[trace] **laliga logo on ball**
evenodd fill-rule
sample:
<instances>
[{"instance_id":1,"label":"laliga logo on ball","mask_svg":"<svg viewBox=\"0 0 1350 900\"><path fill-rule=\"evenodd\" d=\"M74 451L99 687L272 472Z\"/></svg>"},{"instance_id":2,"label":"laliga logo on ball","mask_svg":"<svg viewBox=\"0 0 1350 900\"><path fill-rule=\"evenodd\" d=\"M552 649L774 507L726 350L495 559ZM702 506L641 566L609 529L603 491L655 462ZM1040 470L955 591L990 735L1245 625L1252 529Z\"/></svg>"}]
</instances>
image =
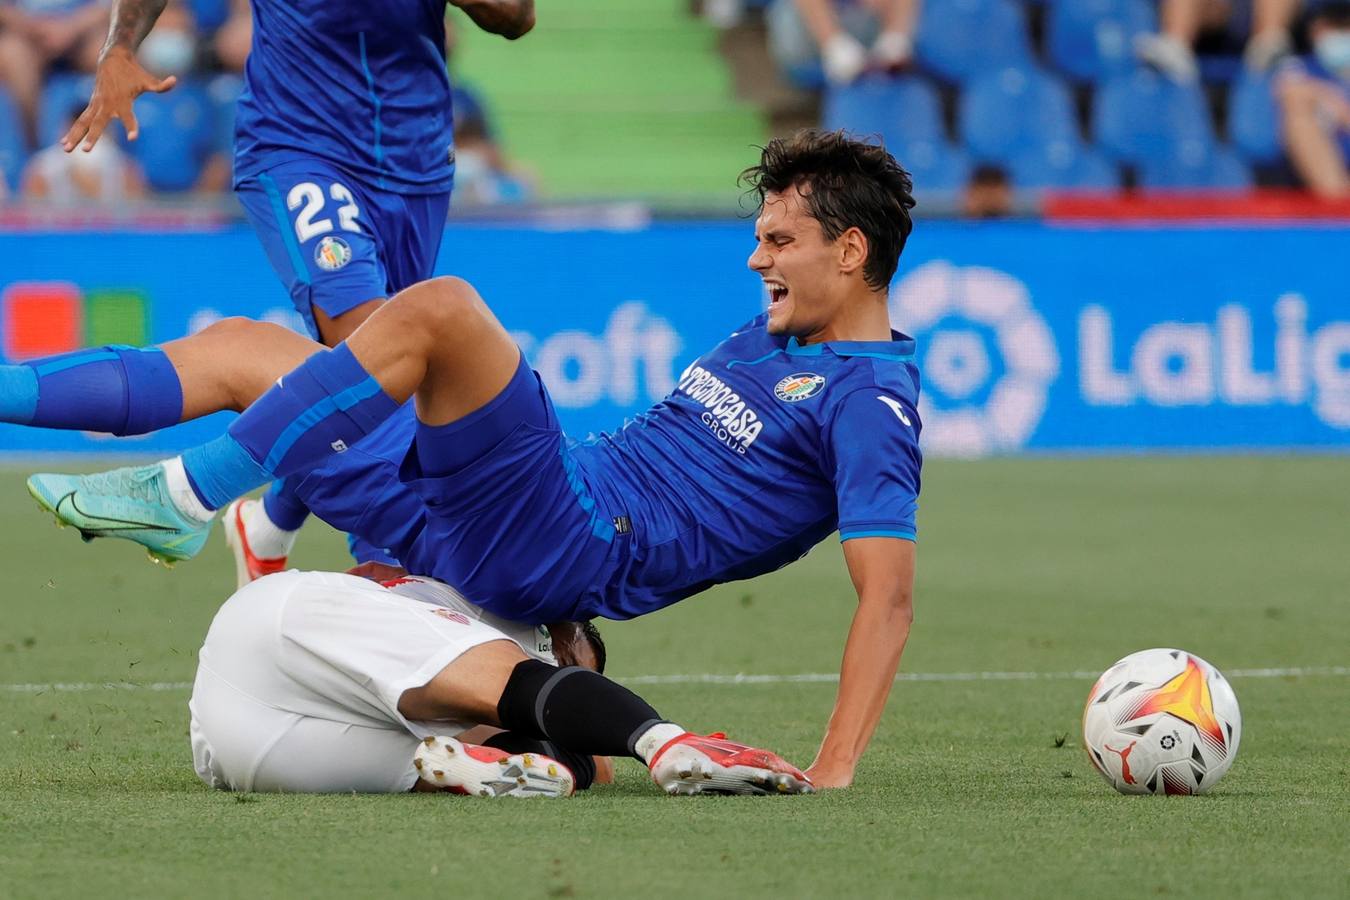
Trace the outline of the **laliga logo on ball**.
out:
<instances>
[{"instance_id":1,"label":"laliga logo on ball","mask_svg":"<svg viewBox=\"0 0 1350 900\"><path fill-rule=\"evenodd\" d=\"M1045 413L1049 388L1060 373L1060 360L1050 329L1033 308L1025 284L1008 274L986 267L958 267L941 260L922 265L895 284L891 296L891 316L897 328L917 338L924 388L919 405L927 451L941 455L974 456L1018 449L1026 444Z\"/></svg>"}]
</instances>

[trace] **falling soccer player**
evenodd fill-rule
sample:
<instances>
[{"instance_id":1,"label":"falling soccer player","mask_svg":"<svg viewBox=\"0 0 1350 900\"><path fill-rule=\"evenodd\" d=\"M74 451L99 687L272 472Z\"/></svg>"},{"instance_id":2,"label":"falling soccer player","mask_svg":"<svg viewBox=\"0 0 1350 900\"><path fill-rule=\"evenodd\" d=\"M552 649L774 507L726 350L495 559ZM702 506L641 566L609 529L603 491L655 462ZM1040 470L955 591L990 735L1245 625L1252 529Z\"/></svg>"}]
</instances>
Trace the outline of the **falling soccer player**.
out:
<instances>
[{"instance_id":1,"label":"falling soccer player","mask_svg":"<svg viewBox=\"0 0 1350 900\"><path fill-rule=\"evenodd\" d=\"M858 600L845 648L836 703L810 777L818 787L848 786L885 705L910 628L921 460L914 342L890 329L886 294L911 227L911 178L883 148L833 133L806 132L770 143L745 177L761 200L750 264L768 289L770 308L691 364L670 396L612 433L576 443L563 436L547 391L481 297L462 279L438 279L405 289L331 352L275 326L241 321L145 352L108 349L41 360L0 371L0 420L88 429L80 410L101 390L100 408L141 422L143 404L178 403L182 420L222 409L244 409L225 435L167 463L91 476L36 475L29 489L43 506L87 535L128 537L162 558L187 558L219 508L276 477L319 472L334 523L401 521L387 546L407 570L453 585L481 607L512 621L541 622L640 617L726 581L751 578L793 562L837 530ZM362 479L379 481L384 493L342 498L347 459ZM110 367L93 389L86 366ZM417 415L398 412L413 397Z\"/></svg>"}]
</instances>

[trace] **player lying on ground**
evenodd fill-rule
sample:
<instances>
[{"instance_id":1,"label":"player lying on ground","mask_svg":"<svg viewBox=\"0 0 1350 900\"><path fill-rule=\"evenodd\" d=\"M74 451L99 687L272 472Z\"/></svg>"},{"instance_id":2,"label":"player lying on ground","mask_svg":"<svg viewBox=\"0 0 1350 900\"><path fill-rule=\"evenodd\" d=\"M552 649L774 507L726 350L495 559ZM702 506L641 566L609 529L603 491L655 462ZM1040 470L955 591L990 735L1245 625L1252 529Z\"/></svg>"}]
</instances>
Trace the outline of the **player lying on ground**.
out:
<instances>
[{"instance_id":1,"label":"player lying on ground","mask_svg":"<svg viewBox=\"0 0 1350 900\"><path fill-rule=\"evenodd\" d=\"M498 621L445 586L426 579L402 578L381 584L351 575L291 571L257 580L231 597L216 615L201 650L191 701L191 741L196 772L209 786L248 791L387 793L437 789L483 796L565 796L589 786L596 776L596 757L631 756L647 764L655 782L669 793L802 793L811 790L802 773L772 753L712 737L696 736L664 719L641 698L588 667L559 666L537 629ZM557 655L603 665L603 645L569 637ZM469 729L486 737L485 746L466 743ZM488 737L483 725L506 729Z\"/></svg>"},{"instance_id":2,"label":"player lying on ground","mask_svg":"<svg viewBox=\"0 0 1350 900\"><path fill-rule=\"evenodd\" d=\"M402 452L399 479L420 503L394 555L410 570L454 585L482 607L513 621L541 622L641 616L725 581L754 577L789 563L837 529L859 601L845 648L838 698L819 754L809 773L818 786L846 786L881 714L910 628L919 471L918 378L911 339L890 331L886 293L910 227L910 178L884 150L834 133L808 133L770 143L748 177L762 199L750 264L772 296L769 309L691 365L670 397L613 434L576 444L562 436L549 396L506 332L471 286L454 278L426 282L400 293L332 352L266 324L244 323L178 341L148 355L114 349L43 360L6 371L0 406L5 420L125 433L247 405L225 436L166 464L87 477L34 476L29 488L43 505L87 534L127 536L169 559L190 557L204 541L213 512L258 485L357 454L367 435L395 436ZM417 410L399 433L398 409L411 397ZM110 367L100 382L85 371L96 364Z\"/></svg>"}]
</instances>

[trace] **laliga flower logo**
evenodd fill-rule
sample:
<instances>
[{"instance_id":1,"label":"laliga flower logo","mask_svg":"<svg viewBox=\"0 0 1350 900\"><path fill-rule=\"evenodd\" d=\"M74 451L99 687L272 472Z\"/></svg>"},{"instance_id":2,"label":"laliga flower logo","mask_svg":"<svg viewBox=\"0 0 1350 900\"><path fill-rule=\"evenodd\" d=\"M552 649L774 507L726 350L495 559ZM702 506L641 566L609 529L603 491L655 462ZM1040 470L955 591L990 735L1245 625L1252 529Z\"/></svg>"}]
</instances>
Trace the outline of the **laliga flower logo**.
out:
<instances>
[{"instance_id":1,"label":"laliga flower logo","mask_svg":"<svg viewBox=\"0 0 1350 900\"><path fill-rule=\"evenodd\" d=\"M1060 360L1049 328L1032 307L1025 284L1005 273L985 267L958 267L940 260L920 266L893 286L890 311L897 328L914 336L918 341L920 367L924 385L918 409L924 423L923 441L928 451L939 455L976 456L1022 448L1033 434L1045 411L1049 388L1059 374Z\"/></svg>"}]
</instances>

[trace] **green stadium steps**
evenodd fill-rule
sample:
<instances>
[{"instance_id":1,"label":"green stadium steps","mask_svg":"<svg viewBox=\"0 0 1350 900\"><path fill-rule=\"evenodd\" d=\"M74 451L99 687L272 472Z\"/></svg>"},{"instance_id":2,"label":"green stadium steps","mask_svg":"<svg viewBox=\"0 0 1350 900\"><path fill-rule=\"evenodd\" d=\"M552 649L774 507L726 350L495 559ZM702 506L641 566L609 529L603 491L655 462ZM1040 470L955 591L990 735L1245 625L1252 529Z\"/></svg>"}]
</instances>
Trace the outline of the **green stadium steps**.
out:
<instances>
[{"instance_id":1,"label":"green stadium steps","mask_svg":"<svg viewBox=\"0 0 1350 900\"><path fill-rule=\"evenodd\" d=\"M542 199L632 199L725 206L737 196L736 174L756 159L754 147L764 142L768 127L763 112L735 99L730 72L718 51L718 35L677 0L575 0L562 9L541 9L535 31L515 43L484 34L460 19L453 67L458 78L482 94L507 156L537 177Z\"/></svg>"}]
</instances>

